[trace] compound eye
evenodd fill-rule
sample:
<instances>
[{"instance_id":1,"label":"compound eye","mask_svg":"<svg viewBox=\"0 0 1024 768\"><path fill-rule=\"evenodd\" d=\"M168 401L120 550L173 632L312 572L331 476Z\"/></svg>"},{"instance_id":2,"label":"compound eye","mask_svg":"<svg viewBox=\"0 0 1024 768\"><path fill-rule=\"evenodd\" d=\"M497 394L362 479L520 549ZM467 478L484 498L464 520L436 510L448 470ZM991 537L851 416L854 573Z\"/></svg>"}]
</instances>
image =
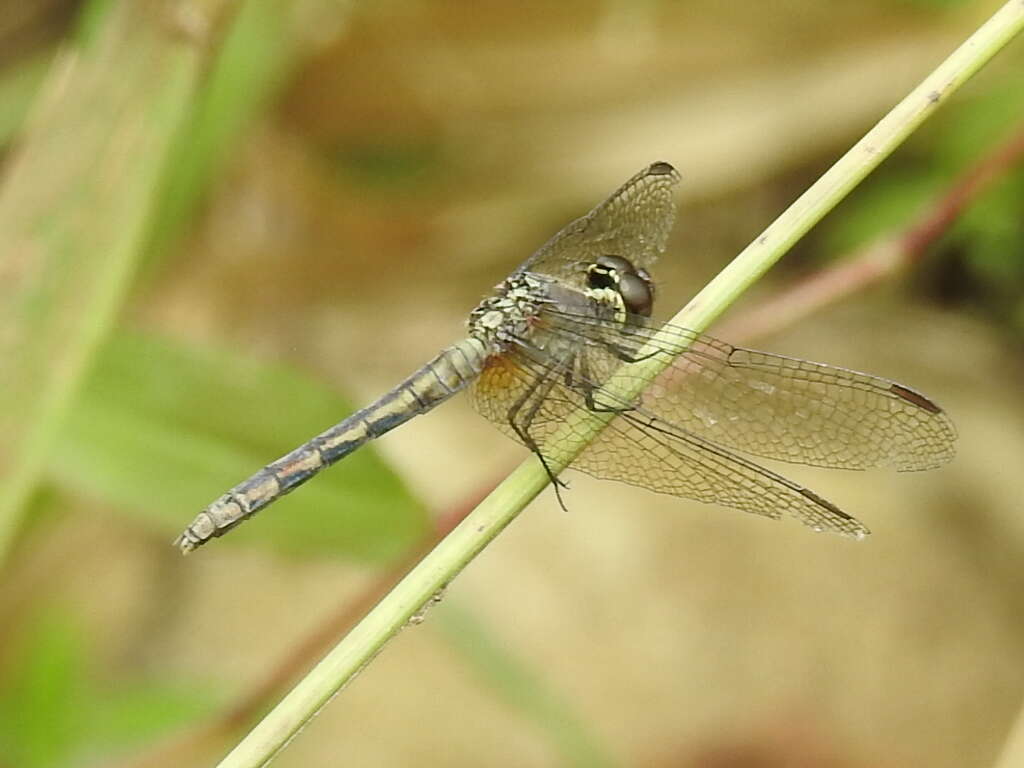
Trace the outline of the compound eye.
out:
<instances>
[{"instance_id":1,"label":"compound eye","mask_svg":"<svg viewBox=\"0 0 1024 768\"><path fill-rule=\"evenodd\" d=\"M597 257L594 262L594 265L622 274L635 272L633 265L630 261L620 256L608 254Z\"/></svg>"},{"instance_id":2,"label":"compound eye","mask_svg":"<svg viewBox=\"0 0 1024 768\"><path fill-rule=\"evenodd\" d=\"M645 317L650 317L652 311L654 298L652 287L650 283L642 277L634 273L620 275L618 286L618 290L626 309L631 313Z\"/></svg>"}]
</instances>

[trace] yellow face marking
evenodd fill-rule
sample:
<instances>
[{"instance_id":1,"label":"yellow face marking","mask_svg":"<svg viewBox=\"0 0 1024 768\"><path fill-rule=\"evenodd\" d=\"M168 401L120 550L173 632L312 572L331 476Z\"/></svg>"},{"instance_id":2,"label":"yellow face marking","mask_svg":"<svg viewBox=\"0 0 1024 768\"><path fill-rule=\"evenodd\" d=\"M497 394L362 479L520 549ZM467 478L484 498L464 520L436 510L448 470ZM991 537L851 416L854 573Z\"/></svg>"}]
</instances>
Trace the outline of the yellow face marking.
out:
<instances>
[{"instance_id":1,"label":"yellow face marking","mask_svg":"<svg viewBox=\"0 0 1024 768\"><path fill-rule=\"evenodd\" d=\"M613 288L600 288L598 289L586 289L584 293L596 302L602 305L611 307L614 312L614 321L625 324L627 318L627 313L624 301L618 291Z\"/></svg>"}]
</instances>

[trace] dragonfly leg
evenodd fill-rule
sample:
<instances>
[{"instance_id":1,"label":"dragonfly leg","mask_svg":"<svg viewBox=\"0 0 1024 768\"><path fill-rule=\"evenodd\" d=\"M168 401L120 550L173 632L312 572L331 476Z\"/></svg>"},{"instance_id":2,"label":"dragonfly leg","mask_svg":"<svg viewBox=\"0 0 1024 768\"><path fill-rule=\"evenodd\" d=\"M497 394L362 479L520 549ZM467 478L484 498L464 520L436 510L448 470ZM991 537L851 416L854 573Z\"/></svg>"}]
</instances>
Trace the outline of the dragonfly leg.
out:
<instances>
[{"instance_id":1,"label":"dragonfly leg","mask_svg":"<svg viewBox=\"0 0 1024 768\"><path fill-rule=\"evenodd\" d=\"M630 363L642 362L666 351L662 348L656 348L645 354L641 355L635 353L627 347L621 346L608 338L600 338L587 336L580 330L574 330L571 334L587 345L595 345L604 349L621 362Z\"/></svg>"},{"instance_id":2,"label":"dragonfly leg","mask_svg":"<svg viewBox=\"0 0 1024 768\"><path fill-rule=\"evenodd\" d=\"M574 376L571 369L566 371L566 387L581 392L588 410L597 413L626 413L636 410L637 405L607 405L598 403L594 396L595 392L599 391L599 387L594 382L584 353L574 356L574 365L578 370L578 375Z\"/></svg>"},{"instance_id":3,"label":"dragonfly leg","mask_svg":"<svg viewBox=\"0 0 1024 768\"><path fill-rule=\"evenodd\" d=\"M644 355L634 355L628 350L618 346L611 341L603 340L600 344L610 353L620 361L628 363L637 363L652 358L664 350L656 349Z\"/></svg>"},{"instance_id":4,"label":"dragonfly leg","mask_svg":"<svg viewBox=\"0 0 1024 768\"><path fill-rule=\"evenodd\" d=\"M553 375L558 372L550 368L544 375L537 378L509 410L507 415L509 425L522 442L537 456L553 485L559 505L564 511L568 511L560 492L562 488L568 488L567 484L558 478L551 468L539 445L530 433L530 427L556 380Z\"/></svg>"}]
</instances>

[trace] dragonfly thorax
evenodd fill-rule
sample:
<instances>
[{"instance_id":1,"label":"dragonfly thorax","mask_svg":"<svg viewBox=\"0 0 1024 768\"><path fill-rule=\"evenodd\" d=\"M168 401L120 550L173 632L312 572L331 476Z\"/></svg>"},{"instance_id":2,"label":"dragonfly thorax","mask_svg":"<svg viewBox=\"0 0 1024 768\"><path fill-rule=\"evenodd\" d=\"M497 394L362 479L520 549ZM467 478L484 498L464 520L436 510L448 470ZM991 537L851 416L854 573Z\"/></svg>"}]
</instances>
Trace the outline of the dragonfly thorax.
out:
<instances>
[{"instance_id":1,"label":"dragonfly thorax","mask_svg":"<svg viewBox=\"0 0 1024 768\"><path fill-rule=\"evenodd\" d=\"M527 334L542 305L548 302L548 282L539 276L524 272L519 272L512 275L497 286L495 294L484 299L470 314L468 322L469 335L479 339L489 346L502 346Z\"/></svg>"}]
</instances>

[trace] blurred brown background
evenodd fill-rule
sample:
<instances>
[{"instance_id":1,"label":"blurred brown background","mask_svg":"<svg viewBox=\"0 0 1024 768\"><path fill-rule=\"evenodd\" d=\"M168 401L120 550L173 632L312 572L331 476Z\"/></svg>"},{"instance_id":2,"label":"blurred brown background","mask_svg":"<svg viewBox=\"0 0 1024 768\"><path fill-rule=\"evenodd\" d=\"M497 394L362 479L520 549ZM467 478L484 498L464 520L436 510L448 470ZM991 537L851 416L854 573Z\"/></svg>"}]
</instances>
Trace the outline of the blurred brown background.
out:
<instances>
[{"instance_id":1,"label":"blurred brown background","mask_svg":"<svg viewBox=\"0 0 1024 768\"><path fill-rule=\"evenodd\" d=\"M442 515L474 499L526 455L458 399L382 440L359 496L307 489L186 560L167 544L207 500L307 436L259 425L323 397L324 411L306 414L316 431L387 389L463 332L466 311L546 238L652 160L669 160L684 174L676 232L658 271L660 317L668 317L998 6L994 3L911 0L743 3L606 0L548 4L389 2L250 3L155 3L149 35L200 50L195 90L165 159L135 197L151 195L113 324L67 404L68 421L16 526L0 594L0 766L129 764L143 754L164 765L212 764L241 734L190 747L189 727L216 719L331 614L365 595ZM939 471L913 475L782 469L865 521L875 534L861 543L569 473L568 515L548 491L457 580L423 625L408 629L284 751L275 766L463 766L990 766L1013 723L1024 686L1021 495L1024 178L1009 167L907 273L756 342L762 348L891 376L931 395L952 415L960 431L957 460ZM739 312L863 246L903 228L1022 125L1024 50L1018 42L986 68L742 301ZM42 129L63 130L73 157L84 130L39 119L43 95L94 55L90 89L133 73L110 64L128 27L119 2L0 4L5 178ZM129 100L101 118L115 139L139 118ZM129 186L137 165L127 162L103 182ZM358 541L332 515L335 503L359 523ZM61 165L28 196L61 184ZM274 525L291 526L295 537L275 544Z\"/></svg>"}]
</instances>

